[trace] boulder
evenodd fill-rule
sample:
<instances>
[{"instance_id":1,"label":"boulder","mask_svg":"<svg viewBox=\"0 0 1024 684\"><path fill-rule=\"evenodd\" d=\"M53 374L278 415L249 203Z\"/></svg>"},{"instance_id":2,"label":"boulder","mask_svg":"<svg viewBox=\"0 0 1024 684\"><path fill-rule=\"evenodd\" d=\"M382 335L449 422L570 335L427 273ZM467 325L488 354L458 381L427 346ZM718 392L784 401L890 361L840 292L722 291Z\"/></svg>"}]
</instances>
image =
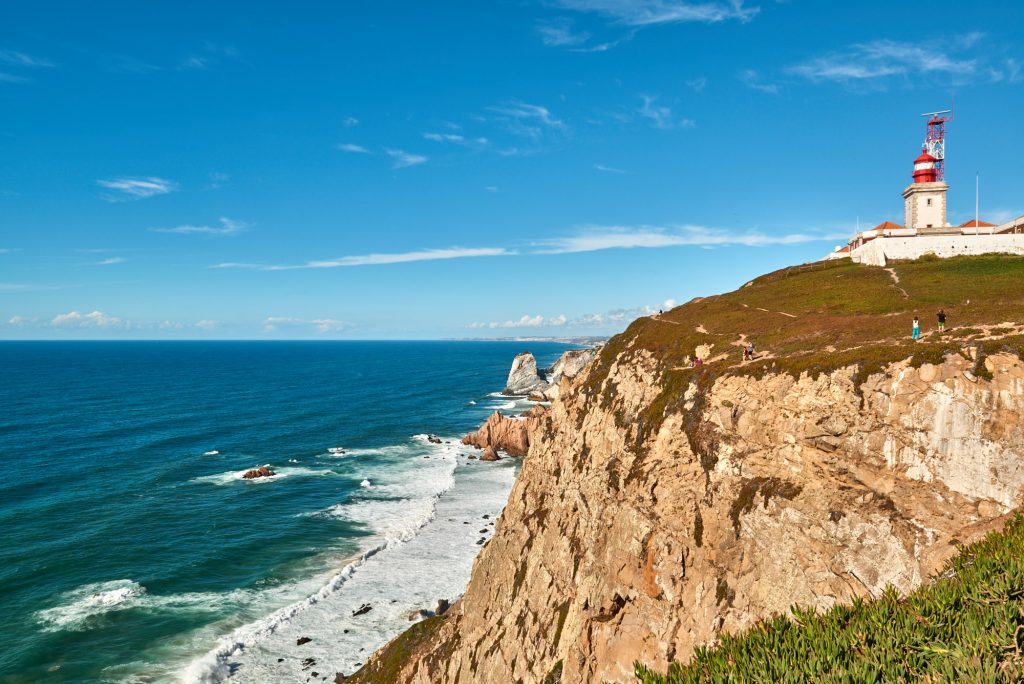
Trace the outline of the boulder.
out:
<instances>
[{"instance_id":1,"label":"boulder","mask_svg":"<svg viewBox=\"0 0 1024 684\"><path fill-rule=\"evenodd\" d=\"M500 456L499 456L494 448L489 446L484 449L483 453L480 457L480 461L496 461L500 460Z\"/></svg>"},{"instance_id":2,"label":"boulder","mask_svg":"<svg viewBox=\"0 0 1024 684\"><path fill-rule=\"evenodd\" d=\"M271 477L277 474L267 466L260 466L260 467L248 470L242 475L243 479L253 479L265 477Z\"/></svg>"},{"instance_id":3,"label":"boulder","mask_svg":"<svg viewBox=\"0 0 1024 684\"><path fill-rule=\"evenodd\" d=\"M434 444L441 444L443 440L436 435L431 434L427 436L427 442Z\"/></svg>"}]
</instances>

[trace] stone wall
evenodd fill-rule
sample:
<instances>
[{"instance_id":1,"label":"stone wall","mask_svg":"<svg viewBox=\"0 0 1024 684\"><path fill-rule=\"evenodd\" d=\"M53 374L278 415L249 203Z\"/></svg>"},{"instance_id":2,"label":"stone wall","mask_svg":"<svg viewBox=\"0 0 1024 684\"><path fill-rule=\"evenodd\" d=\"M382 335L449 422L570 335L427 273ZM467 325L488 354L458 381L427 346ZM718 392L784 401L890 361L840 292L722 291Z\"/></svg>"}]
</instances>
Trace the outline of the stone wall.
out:
<instances>
[{"instance_id":1,"label":"stone wall","mask_svg":"<svg viewBox=\"0 0 1024 684\"><path fill-rule=\"evenodd\" d=\"M931 253L943 258L957 256L1002 253L1024 255L1024 234L992 235L957 235L921 236L902 238L877 238L849 253L853 261L870 265L885 266L889 260L912 260Z\"/></svg>"}]
</instances>

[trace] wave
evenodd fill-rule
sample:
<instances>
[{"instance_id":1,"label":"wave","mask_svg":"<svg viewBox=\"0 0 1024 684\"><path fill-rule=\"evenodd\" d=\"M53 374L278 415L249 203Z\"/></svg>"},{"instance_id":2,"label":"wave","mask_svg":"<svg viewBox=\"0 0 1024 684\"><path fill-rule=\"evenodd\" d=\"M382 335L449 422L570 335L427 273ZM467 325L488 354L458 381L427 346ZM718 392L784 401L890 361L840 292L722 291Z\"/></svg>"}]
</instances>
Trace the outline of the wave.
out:
<instances>
[{"instance_id":1,"label":"wave","mask_svg":"<svg viewBox=\"0 0 1024 684\"><path fill-rule=\"evenodd\" d=\"M373 486L375 493L312 514L339 518L367 525L378 537L379 541L373 544L356 559L346 565L315 593L303 600L284 607L259 620L236 629L207 654L191 662L181 673L181 679L190 684L211 684L223 681L232 674L232 661L242 652L269 637L299 614L338 592L367 560L386 550L410 541L424 527L434 519L437 504L442 495L455 485L454 474L457 464L452 446L428 445L441 452L440 457L429 460L409 459L401 463L406 480ZM393 453L411 453L415 449L407 445L391 447ZM417 435L424 443L427 435ZM377 454L384 450L372 450ZM348 455L358 450L349 450Z\"/></svg>"},{"instance_id":2,"label":"wave","mask_svg":"<svg viewBox=\"0 0 1024 684\"><path fill-rule=\"evenodd\" d=\"M247 480L242 477L249 469L220 473L192 478L189 482L222 485L228 485L237 482L254 483L262 483L278 481L288 477L301 477L335 475L335 471L328 469L315 469L299 467L284 467L275 470L275 475L271 477L264 477Z\"/></svg>"},{"instance_id":3,"label":"wave","mask_svg":"<svg viewBox=\"0 0 1024 684\"><path fill-rule=\"evenodd\" d=\"M81 631L89 628L96 622L96 618L109 612L131 607L146 591L143 586L131 580L123 579L85 585L62 595L63 603L54 607L40 611L35 615L45 631Z\"/></svg>"},{"instance_id":4,"label":"wave","mask_svg":"<svg viewBox=\"0 0 1024 684\"><path fill-rule=\"evenodd\" d=\"M157 610L161 609L217 611L227 603L233 605L251 603L258 592L240 589L225 593L194 592L168 595L153 595L142 585L129 578L109 581L87 584L61 595L61 601L58 605L36 612L36 618L45 631L83 631L99 625L103 615L120 610L133 609Z\"/></svg>"},{"instance_id":5,"label":"wave","mask_svg":"<svg viewBox=\"0 0 1024 684\"><path fill-rule=\"evenodd\" d=\"M217 450L210 450L203 453L204 456L209 456L218 455L221 453Z\"/></svg>"}]
</instances>

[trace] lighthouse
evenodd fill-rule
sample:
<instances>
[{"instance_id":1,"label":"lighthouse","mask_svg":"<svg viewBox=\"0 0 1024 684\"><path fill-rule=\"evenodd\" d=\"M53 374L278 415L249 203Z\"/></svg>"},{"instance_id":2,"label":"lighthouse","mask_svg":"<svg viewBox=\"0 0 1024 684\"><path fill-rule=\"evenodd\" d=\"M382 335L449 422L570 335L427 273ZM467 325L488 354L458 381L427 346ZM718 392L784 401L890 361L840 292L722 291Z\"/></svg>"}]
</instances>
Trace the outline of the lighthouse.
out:
<instances>
[{"instance_id":1,"label":"lighthouse","mask_svg":"<svg viewBox=\"0 0 1024 684\"><path fill-rule=\"evenodd\" d=\"M949 186L938 177L940 160L935 157L925 148L914 161L913 182L901 193L905 201L904 222L905 227L916 229L921 234L945 232L947 226L946 211L946 194Z\"/></svg>"}]
</instances>

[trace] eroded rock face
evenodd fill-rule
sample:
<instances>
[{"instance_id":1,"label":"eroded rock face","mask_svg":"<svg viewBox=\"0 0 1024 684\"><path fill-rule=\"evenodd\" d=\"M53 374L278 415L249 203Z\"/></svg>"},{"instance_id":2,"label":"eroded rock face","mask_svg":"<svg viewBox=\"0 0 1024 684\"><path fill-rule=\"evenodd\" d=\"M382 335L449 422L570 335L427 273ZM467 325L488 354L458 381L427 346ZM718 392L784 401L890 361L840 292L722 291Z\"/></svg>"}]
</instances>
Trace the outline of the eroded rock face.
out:
<instances>
[{"instance_id":1,"label":"eroded rock face","mask_svg":"<svg viewBox=\"0 0 1024 684\"><path fill-rule=\"evenodd\" d=\"M939 365L916 368L900 363L856 386L852 368L798 380L786 375L720 378L709 386L699 384L700 368L678 400L653 416L649 408L660 393L661 379L655 359L640 354L615 360L597 395L581 391L590 370L571 383L529 434L530 449L493 536L478 556L467 592L405 662L399 681L540 682L562 660L561 682L632 682L634 660L662 670L672 660L688 660L694 648L797 604L823 609L858 596L878 596L889 583L903 593L914 589L955 552L954 541L970 542L995 525L1024 494L1024 363L1012 354L993 355L985 361L992 380L966 375L975 364L955 354Z\"/></svg>"},{"instance_id":2,"label":"eroded rock face","mask_svg":"<svg viewBox=\"0 0 1024 684\"><path fill-rule=\"evenodd\" d=\"M582 372L597 355L597 349L584 349L568 350L562 354L552 367L543 371L538 370L535 358L528 352L519 353L515 358L503 393L510 395L525 395L536 401L552 401L558 398L560 391L560 386L563 379L572 379Z\"/></svg>"},{"instance_id":3,"label":"eroded rock face","mask_svg":"<svg viewBox=\"0 0 1024 684\"><path fill-rule=\"evenodd\" d=\"M539 372L535 358L531 352L521 352L514 358L503 393L511 395L527 395L532 391L546 388L548 384Z\"/></svg>"},{"instance_id":4,"label":"eroded rock face","mask_svg":"<svg viewBox=\"0 0 1024 684\"><path fill-rule=\"evenodd\" d=\"M529 434L545 411L543 407L538 406L516 418L504 416L496 410L478 430L465 436L462 440L463 444L474 446L481 449L491 448L503 451L513 456L525 456L529 447Z\"/></svg>"}]
</instances>

